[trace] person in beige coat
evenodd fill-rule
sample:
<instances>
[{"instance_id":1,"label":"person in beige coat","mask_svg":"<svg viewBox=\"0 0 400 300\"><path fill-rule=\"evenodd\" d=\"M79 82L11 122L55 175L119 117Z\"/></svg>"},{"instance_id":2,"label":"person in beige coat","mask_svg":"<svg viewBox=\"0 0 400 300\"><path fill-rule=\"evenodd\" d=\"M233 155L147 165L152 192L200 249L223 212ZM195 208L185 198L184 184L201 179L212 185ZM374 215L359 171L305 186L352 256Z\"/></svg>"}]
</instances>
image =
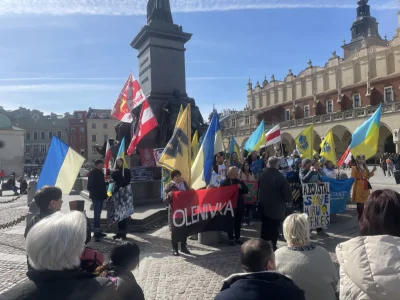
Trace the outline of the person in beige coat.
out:
<instances>
[{"instance_id":1,"label":"person in beige coat","mask_svg":"<svg viewBox=\"0 0 400 300\"><path fill-rule=\"evenodd\" d=\"M400 213L400 194L394 191L388 190L378 190L372 193L365 205L363 213L359 223L360 236L338 245L336 249L337 258L340 265L340 300L385 300L400 299L400 225L399 221Z\"/></svg>"}]
</instances>

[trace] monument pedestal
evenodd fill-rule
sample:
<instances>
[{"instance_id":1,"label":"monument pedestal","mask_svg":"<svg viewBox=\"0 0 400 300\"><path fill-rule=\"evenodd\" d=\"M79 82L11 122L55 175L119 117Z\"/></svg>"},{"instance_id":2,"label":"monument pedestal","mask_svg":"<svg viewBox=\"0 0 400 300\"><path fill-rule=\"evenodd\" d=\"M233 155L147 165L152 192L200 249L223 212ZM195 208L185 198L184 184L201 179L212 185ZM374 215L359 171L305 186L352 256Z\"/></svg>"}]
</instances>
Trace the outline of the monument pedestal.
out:
<instances>
[{"instance_id":1,"label":"monument pedestal","mask_svg":"<svg viewBox=\"0 0 400 300\"><path fill-rule=\"evenodd\" d=\"M208 232L203 232L198 234L198 240L200 244L205 245L212 246L216 245L220 243L222 239L222 236L220 231L212 231Z\"/></svg>"}]
</instances>

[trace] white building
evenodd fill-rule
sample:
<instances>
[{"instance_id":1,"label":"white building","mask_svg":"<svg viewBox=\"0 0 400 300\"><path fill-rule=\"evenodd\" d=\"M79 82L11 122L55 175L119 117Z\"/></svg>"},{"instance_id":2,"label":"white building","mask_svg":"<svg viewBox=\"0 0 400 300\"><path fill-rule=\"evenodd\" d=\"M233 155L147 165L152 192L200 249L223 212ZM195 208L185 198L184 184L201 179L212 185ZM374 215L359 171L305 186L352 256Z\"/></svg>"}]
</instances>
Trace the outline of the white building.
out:
<instances>
[{"instance_id":1,"label":"white building","mask_svg":"<svg viewBox=\"0 0 400 300\"><path fill-rule=\"evenodd\" d=\"M12 171L16 172L17 176L23 175L24 157L24 138L25 130L15 127L13 127L9 119L4 115L0 114L0 170L4 170L6 177L8 177Z\"/></svg>"}]
</instances>

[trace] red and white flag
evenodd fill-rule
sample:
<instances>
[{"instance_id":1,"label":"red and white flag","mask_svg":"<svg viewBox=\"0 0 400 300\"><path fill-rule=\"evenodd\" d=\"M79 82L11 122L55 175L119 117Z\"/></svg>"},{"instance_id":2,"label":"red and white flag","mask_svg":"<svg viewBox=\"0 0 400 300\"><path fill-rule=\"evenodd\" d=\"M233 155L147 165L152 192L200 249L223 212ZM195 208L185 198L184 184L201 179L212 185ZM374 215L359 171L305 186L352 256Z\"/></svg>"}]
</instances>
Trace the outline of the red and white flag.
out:
<instances>
[{"instance_id":1,"label":"red and white flag","mask_svg":"<svg viewBox=\"0 0 400 300\"><path fill-rule=\"evenodd\" d=\"M107 139L107 144L106 148L104 164L104 174L107 175L107 170L111 169L110 168L110 161L112 157L112 154L109 141Z\"/></svg>"},{"instance_id":2,"label":"red and white flag","mask_svg":"<svg viewBox=\"0 0 400 300\"><path fill-rule=\"evenodd\" d=\"M132 110L142 104L146 99L145 95L144 95L138 82L131 73L121 91L113 108L111 114L113 116L117 119L124 122L131 123L133 120L131 113Z\"/></svg>"},{"instance_id":3,"label":"red and white flag","mask_svg":"<svg viewBox=\"0 0 400 300\"><path fill-rule=\"evenodd\" d=\"M281 141L281 138L280 125L278 125L274 127L266 134L266 146L273 145Z\"/></svg>"},{"instance_id":4,"label":"red and white flag","mask_svg":"<svg viewBox=\"0 0 400 300\"><path fill-rule=\"evenodd\" d=\"M131 155L136 148L141 139L152 130L158 126L158 124L153 112L147 100L146 99L143 103L139 121L137 128L132 138L132 140L128 148L127 153L129 155Z\"/></svg>"},{"instance_id":5,"label":"red and white flag","mask_svg":"<svg viewBox=\"0 0 400 300\"><path fill-rule=\"evenodd\" d=\"M347 148L345 152L339 161L338 164L339 168L343 163L347 164L351 161L352 155L351 150L350 152L350 148Z\"/></svg>"}]
</instances>

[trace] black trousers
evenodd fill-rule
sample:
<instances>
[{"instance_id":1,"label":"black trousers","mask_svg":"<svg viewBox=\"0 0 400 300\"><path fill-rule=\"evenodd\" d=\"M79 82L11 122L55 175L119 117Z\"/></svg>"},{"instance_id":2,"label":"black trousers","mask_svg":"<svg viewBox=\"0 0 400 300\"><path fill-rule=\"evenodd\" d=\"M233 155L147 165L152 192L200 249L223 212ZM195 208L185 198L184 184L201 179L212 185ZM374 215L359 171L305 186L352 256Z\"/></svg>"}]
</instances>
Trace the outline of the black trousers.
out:
<instances>
[{"instance_id":1,"label":"black trousers","mask_svg":"<svg viewBox=\"0 0 400 300\"><path fill-rule=\"evenodd\" d=\"M181 248L182 246L187 244L187 237L183 238L185 239L177 240L173 239L171 235L172 244L173 248L178 248L178 242L181 242Z\"/></svg>"},{"instance_id":2,"label":"black trousers","mask_svg":"<svg viewBox=\"0 0 400 300\"><path fill-rule=\"evenodd\" d=\"M234 227L228 232L228 236L230 240L236 239L236 240L240 239L241 235L241 228L243 215L244 211L244 207L239 207L241 208L236 208L234 211Z\"/></svg>"},{"instance_id":3,"label":"black trousers","mask_svg":"<svg viewBox=\"0 0 400 300\"><path fill-rule=\"evenodd\" d=\"M264 216L262 218L261 235L261 239L272 242L273 250L277 250L277 243L279 235L279 230L282 220L277 220Z\"/></svg>"},{"instance_id":4,"label":"black trousers","mask_svg":"<svg viewBox=\"0 0 400 300\"><path fill-rule=\"evenodd\" d=\"M118 223L118 230L121 231L126 232L127 226L127 220L129 219L125 219L119 222Z\"/></svg>"}]
</instances>

